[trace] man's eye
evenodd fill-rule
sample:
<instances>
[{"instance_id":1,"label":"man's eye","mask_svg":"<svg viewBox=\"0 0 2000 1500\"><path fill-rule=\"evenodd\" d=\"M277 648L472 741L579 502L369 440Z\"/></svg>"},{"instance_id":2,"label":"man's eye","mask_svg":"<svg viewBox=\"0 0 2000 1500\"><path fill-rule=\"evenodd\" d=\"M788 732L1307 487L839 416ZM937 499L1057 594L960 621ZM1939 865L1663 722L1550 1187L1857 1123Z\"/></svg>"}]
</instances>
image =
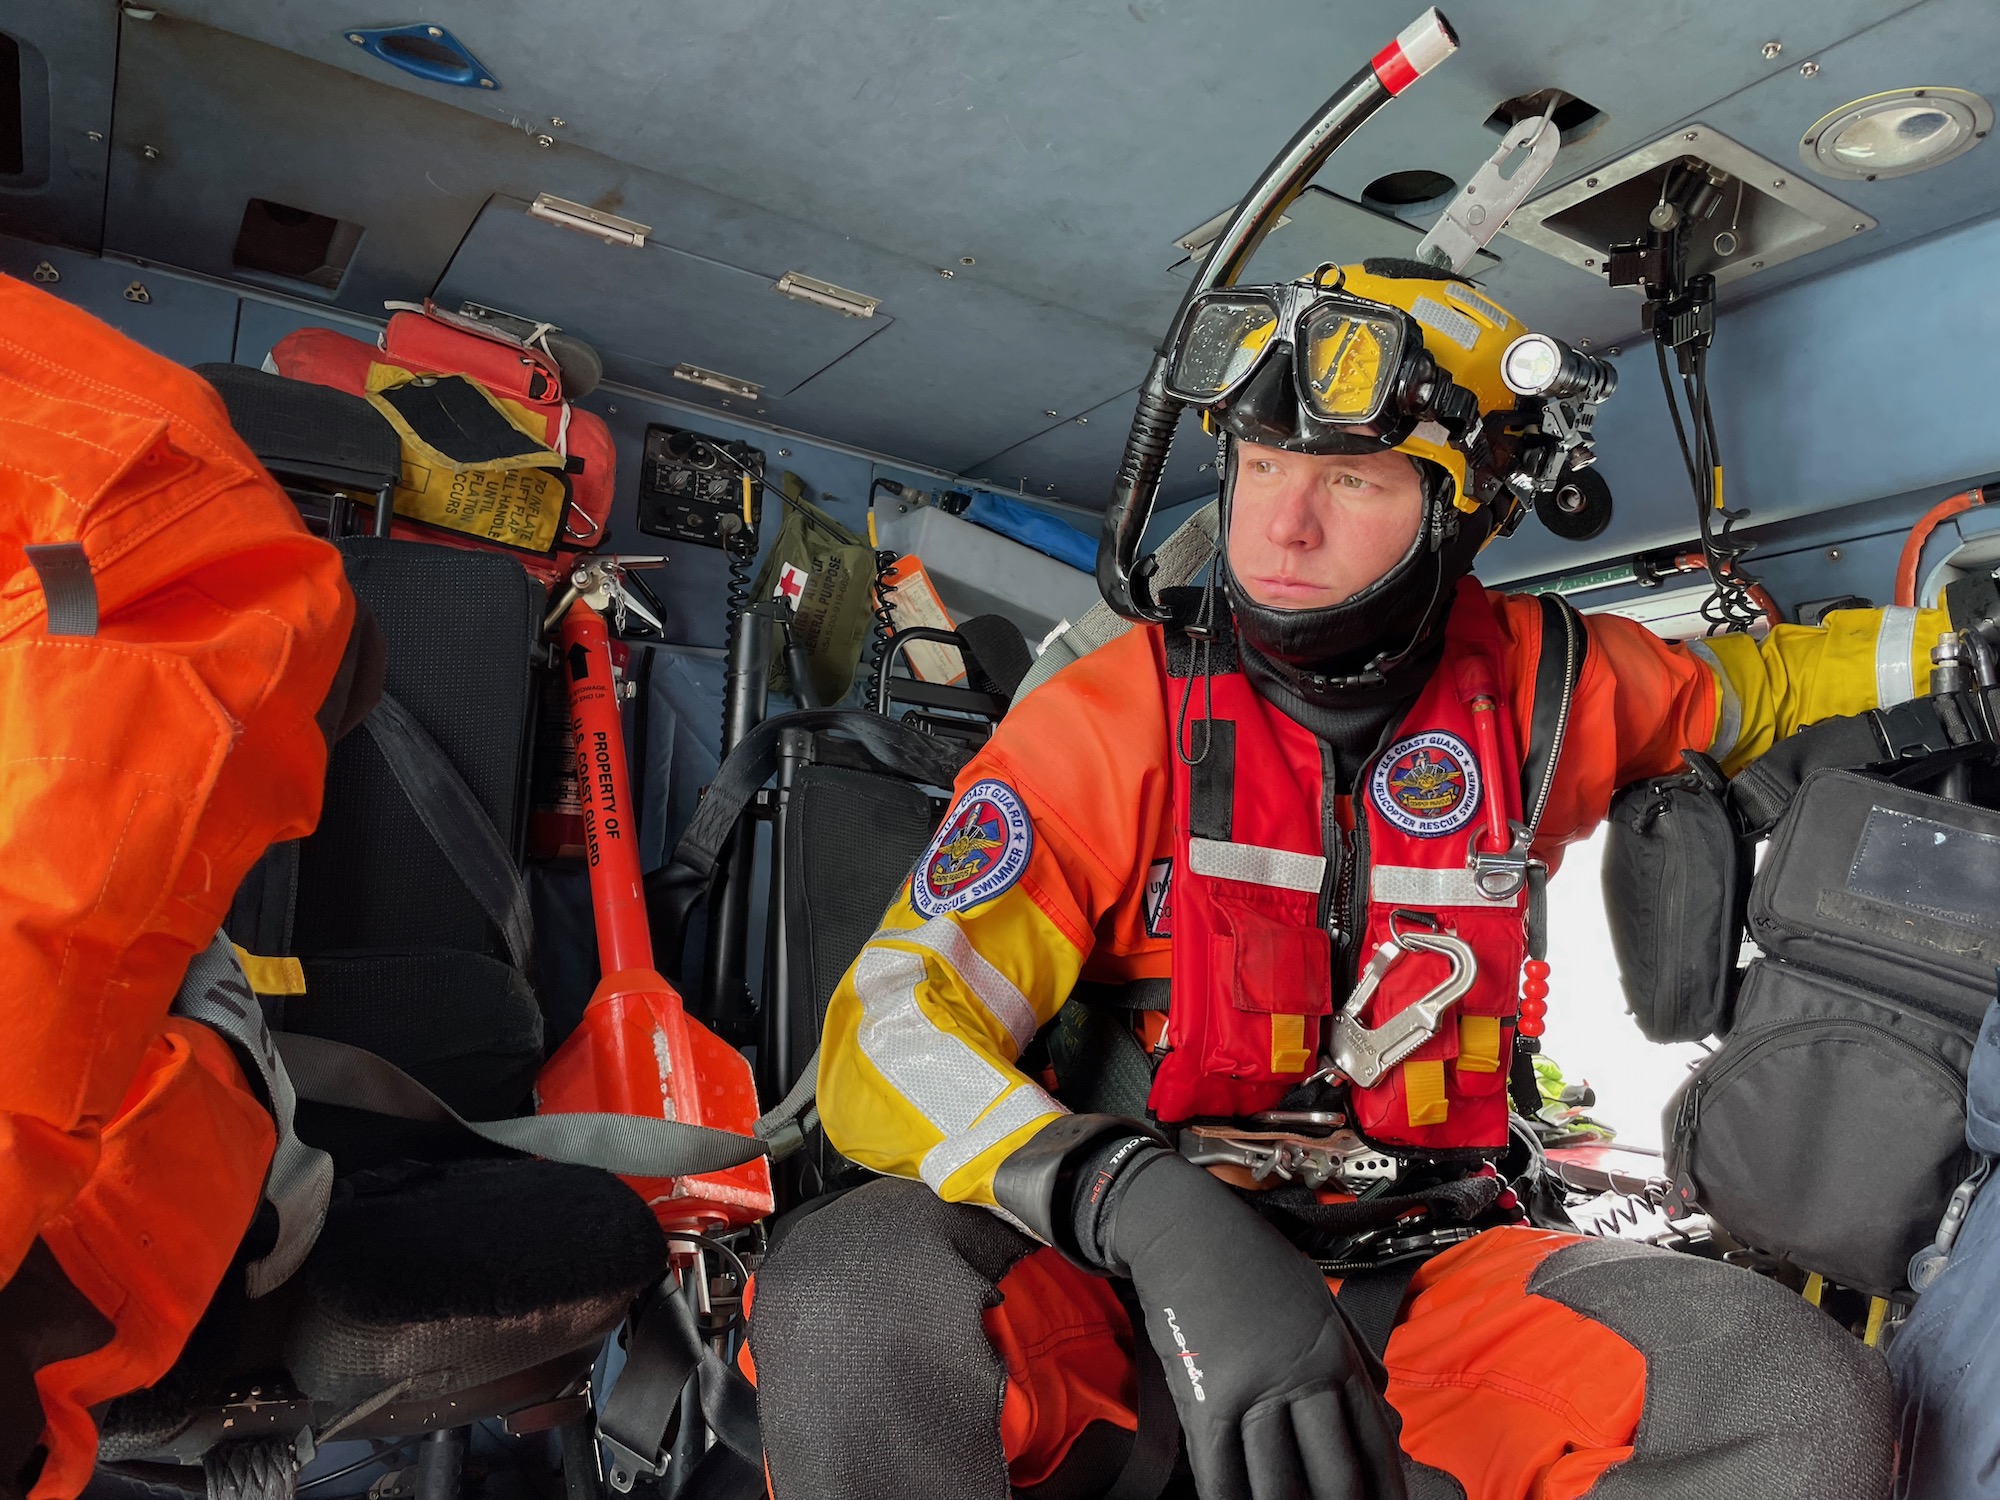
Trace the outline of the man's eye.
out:
<instances>
[{"instance_id":1,"label":"man's eye","mask_svg":"<svg viewBox=\"0 0 2000 1500\"><path fill-rule=\"evenodd\" d=\"M1359 475L1350 473L1341 475L1339 482L1345 488L1351 490L1359 490L1367 487L1368 482Z\"/></svg>"},{"instance_id":2,"label":"man's eye","mask_svg":"<svg viewBox=\"0 0 2000 1500\"><path fill-rule=\"evenodd\" d=\"M1278 472L1276 464L1268 460L1257 460L1254 465L1254 471L1259 474L1264 475L1274 474Z\"/></svg>"}]
</instances>

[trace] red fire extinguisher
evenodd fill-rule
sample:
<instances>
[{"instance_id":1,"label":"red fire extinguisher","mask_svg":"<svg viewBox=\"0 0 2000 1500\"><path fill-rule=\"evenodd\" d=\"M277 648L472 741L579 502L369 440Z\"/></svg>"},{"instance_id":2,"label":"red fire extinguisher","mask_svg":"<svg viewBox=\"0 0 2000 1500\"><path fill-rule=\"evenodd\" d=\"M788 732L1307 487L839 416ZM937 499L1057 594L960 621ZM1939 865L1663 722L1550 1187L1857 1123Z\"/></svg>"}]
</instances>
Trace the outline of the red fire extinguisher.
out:
<instances>
[{"instance_id":1,"label":"red fire extinguisher","mask_svg":"<svg viewBox=\"0 0 2000 1500\"><path fill-rule=\"evenodd\" d=\"M745 1056L687 1015L679 993L655 969L638 852L638 810L632 796L607 628L596 604L633 602L620 592L617 563L605 557L579 565L560 633L561 669L569 685L588 866L602 975L577 1028L540 1070L535 1091L538 1113L621 1112L751 1135L759 1114L753 1072ZM699 1175L623 1179L646 1199L664 1228L708 1232L747 1225L774 1210L770 1163L761 1157L741 1166Z\"/></svg>"}]
</instances>

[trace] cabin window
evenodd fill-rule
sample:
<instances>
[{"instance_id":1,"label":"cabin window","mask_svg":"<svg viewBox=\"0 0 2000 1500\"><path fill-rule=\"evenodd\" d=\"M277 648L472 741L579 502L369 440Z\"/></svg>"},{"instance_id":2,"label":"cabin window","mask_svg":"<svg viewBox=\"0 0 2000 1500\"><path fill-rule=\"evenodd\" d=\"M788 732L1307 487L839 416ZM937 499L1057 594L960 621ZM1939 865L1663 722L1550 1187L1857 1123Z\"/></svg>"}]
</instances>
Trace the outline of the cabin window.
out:
<instances>
[{"instance_id":1,"label":"cabin window","mask_svg":"<svg viewBox=\"0 0 2000 1500\"><path fill-rule=\"evenodd\" d=\"M22 85L22 47L15 38L0 31L0 177L24 175L26 163L25 141L24 92Z\"/></svg>"},{"instance_id":2,"label":"cabin window","mask_svg":"<svg viewBox=\"0 0 2000 1500\"><path fill-rule=\"evenodd\" d=\"M1690 1068L1708 1050L1697 1043L1652 1043L1641 1033L1626 1007L1601 890L1601 869L1607 837L1603 826L1588 840L1571 846L1549 888L1549 1012L1542 1046L1572 1084L1588 1081L1597 1096L1586 1115L1616 1129L1620 1142L1642 1149L1659 1150L1664 1146L1663 1111Z\"/></svg>"},{"instance_id":3,"label":"cabin window","mask_svg":"<svg viewBox=\"0 0 2000 1500\"><path fill-rule=\"evenodd\" d=\"M233 255L235 266L331 290L338 287L363 233L362 227L304 209L254 197L246 205Z\"/></svg>"}]
</instances>

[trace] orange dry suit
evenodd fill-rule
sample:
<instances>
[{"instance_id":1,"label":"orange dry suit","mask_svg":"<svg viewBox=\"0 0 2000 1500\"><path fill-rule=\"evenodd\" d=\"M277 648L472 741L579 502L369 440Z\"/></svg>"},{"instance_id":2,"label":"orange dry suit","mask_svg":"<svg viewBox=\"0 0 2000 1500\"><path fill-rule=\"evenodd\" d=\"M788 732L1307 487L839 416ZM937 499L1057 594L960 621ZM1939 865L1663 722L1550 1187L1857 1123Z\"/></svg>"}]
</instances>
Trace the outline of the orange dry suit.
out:
<instances>
[{"instance_id":1,"label":"orange dry suit","mask_svg":"<svg viewBox=\"0 0 2000 1500\"><path fill-rule=\"evenodd\" d=\"M1159 628L1132 628L1022 698L961 776L954 809L827 1008L818 1102L830 1143L866 1168L923 1182L944 1201L992 1206L995 1169L1063 1110L1015 1061L1079 983L1173 978L1169 1016L1144 1037L1158 1059L1150 1105L1165 1120L1266 1109L1318 1064L1325 1023L1400 909L1460 931L1479 956L1480 978L1430 1042L1353 1102L1366 1134L1403 1147L1497 1149L1506 1139L1505 1085L1524 940L1520 898L1487 902L1465 888L1468 857L1523 817L1522 740L1534 717L1544 611L1537 601L1462 585L1434 677L1344 795L1313 740L1218 658L1203 674ZM1648 1364L1626 1337L1528 1291L1572 1238L1519 1227L1485 1232L1422 1268L1388 1346L1389 1398L1404 1418L1404 1450L1454 1474L1472 1497L1577 1495L1631 1454ZM1836 611L1821 628L1778 626L1761 643L1741 634L1674 646L1620 616L1591 616L1567 734L1542 799L1533 851L1550 866L1602 818L1618 785L1677 769L1684 748L1708 752L1732 772L1799 726L1923 693L1943 611ZM983 1318L988 1342L1006 1363L1001 1429L1014 1486L1052 1476L1091 1421L1133 1426L1130 1323L1103 1284L1045 1249L1011 1265ZM1362 1017L1372 1026L1437 983L1443 961L1426 956L1391 970ZM1222 801L1210 782L1234 753L1239 767ZM837 1236L841 1203L806 1220ZM774 1447L771 1467L782 1500L786 1469Z\"/></svg>"},{"instance_id":2,"label":"orange dry suit","mask_svg":"<svg viewBox=\"0 0 2000 1500\"><path fill-rule=\"evenodd\" d=\"M318 815L328 747L317 718L343 660L355 612L336 552L306 533L289 503L231 431L219 398L199 379L48 294L0 275L0 1495L74 1496L89 1479L96 1453L90 1407L158 1379L170 1366L222 1276L253 1213L273 1143L273 1124L226 1043L205 1027L167 1014L190 958L210 944L242 876L270 843L308 833Z\"/></svg>"}]
</instances>

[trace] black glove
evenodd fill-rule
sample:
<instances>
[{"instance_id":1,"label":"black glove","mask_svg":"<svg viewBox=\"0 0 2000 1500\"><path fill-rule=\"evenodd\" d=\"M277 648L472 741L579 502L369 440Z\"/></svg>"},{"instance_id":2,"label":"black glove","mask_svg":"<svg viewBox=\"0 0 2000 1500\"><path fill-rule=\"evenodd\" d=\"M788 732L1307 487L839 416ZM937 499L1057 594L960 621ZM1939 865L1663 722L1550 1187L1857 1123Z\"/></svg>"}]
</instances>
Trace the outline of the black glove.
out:
<instances>
[{"instance_id":1,"label":"black glove","mask_svg":"<svg viewBox=\"0 0 2000 1500\"><path fill-rule=\"evenodd\" d=\"M1953 581L1944 591L1943 602L1953 629L1977 631L1990 645L2000 648L2000 586L1989 572L1981 569Z\"/></svg>"},{"instance_id":2,"label":"black glove","mask_svg":"<svg viewBox=\"0 0 2000 1500\"><path fill-rule=\"evenodd\" d=\"M1404 1500L1406 1490L1397 1439L1401 1424L1380 1394L1381 1366L1361 1346L1313 1263L1208 1172L1145 1140L1129 1139L1103 1145L1077 1175L1075 1227L1080 1254L1114 1274L1130 1276L1177 1406L1197 1487L1204 1500Z\"/></svg>"}]
</instances>

